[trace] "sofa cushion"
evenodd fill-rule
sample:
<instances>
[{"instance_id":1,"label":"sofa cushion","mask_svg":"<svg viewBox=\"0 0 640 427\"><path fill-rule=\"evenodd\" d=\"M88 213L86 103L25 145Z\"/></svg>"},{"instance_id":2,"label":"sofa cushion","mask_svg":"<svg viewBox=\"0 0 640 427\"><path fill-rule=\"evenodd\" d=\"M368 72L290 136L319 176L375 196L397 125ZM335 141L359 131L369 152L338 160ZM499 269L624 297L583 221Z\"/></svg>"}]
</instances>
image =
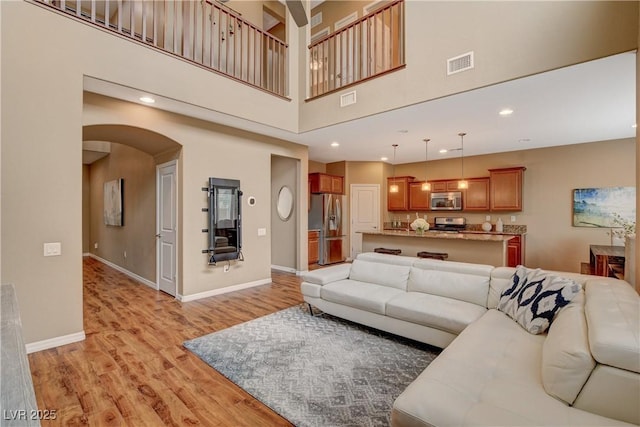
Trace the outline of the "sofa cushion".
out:
<instances>
[{"instance_id":1,"label":"sofa cushion","mask_svg":"<svg viewBox=\"0 0 640 427\"><path fill-rule=\"evenodd\" d=\"M573 404L596 365L589 348L587 325L584 313L584 291L580 290L579 294L572 300L570 304L560 311L548 331L547 338L544 342L542 357L542 377L543 385L547 393L560 399L569 404Z\"/></svg>"},{"instance_id":2,"label":"sofa cushion","mask_svg":"<svg viewBox=\"0 0 640 427\"><path fill-rule=\"evenodd\" d=\"M635 372L640 374L640 297L628 283L620 280L602 278L590 280L586 284L586 295L585 312L588 328L590 348L594 358L600 363Z\"/></svg>"},{"instance_id":3,"label":"sofa cushion","mask_svg":"<svg viewBox=\"0 0 640 427\"><path fill-rule=\"evenodd\" d=\"M451 333L458 334L471 323L481 317L487 311L483 306L454 299L418 292L407 292L395 297L388 302L386 308L387 316L438 329Z\"/></svg>"},{"instance_id":4,"label":"sofa cushion","mask_svg":"<svg viewBox=\"0 0 640 427\"><path fill-rule=\"evenodd\" d=\"M586 411L630 423L636 426L640 425L640 374L598 363L572 406Z\"/></svg>"},{"instance_id":5,"label":"sofa cushion","mask_svg":"<svg viewBox=\"0 0 640 427\"><path fill-rule=\"evenodd\" d=\"M410 270L410 266L406 265L397 265L385 263L368 261L357 259L353 261L349 275L349 279L369 283L395 288L401 290L406 290Z\"/></svg>"},{"instance_id":6,"label":"sofa cushion","mask_svg":"<svg viewBox=\"0 0 640 427\"><path fill-rule=\"evenodd\" d=\"M522 266L518 266L513 276L511 285L502 293L499 304L498 309L511 317L530 333L539 334L546 331L560 309L568 304L581 288L579 284L570 279L545 273L539 269L529 269Z\"/></svg>"},{"instance_id":7,"label":"sofa cushion","mask_svg":"<svg viewBox=\"0 0 640 427\"><path fill-rule=\"evenodd\" d=\"M411 268L408 283L407 290L411 292L421 292L450 298L475 304L486 307L487 297L490 279L490 274L491 268L484 269L474 268L464 268L466 263L459 263L460 269L456 271L448 271L443 268L451 262L439 262L434 264L434 260L428 260L432 262L416 262L415 266Z\"/></svg>"},{"instance_id":8,"label":"sofa cushion","mask_svg":"<svg viewBox=\"0 0 640 427\"><path fill-rule=\"evenodd\" d=\"M384 315L385 311L386 303L393 298L401 294L405 294L404 291L390 287L348 279L330 283L322 287L321 296L324 300Z\"/></svg>"},{"instance_id":9,"label":"sofa cushion","mask_svg":"<svg viewBox=\"0 0 640 427\"><path fill-rule=\"evenodd\" d=\"M395 401L392 416L392 425L397 426L575 426L611 426L623 424L607 418L575 409L547 394L541 384L540 371L542 347L546 336L529 334L504 314L496 310L489 310L479 319L467 327L423 372Z\"/></svg>"}]
</instances>

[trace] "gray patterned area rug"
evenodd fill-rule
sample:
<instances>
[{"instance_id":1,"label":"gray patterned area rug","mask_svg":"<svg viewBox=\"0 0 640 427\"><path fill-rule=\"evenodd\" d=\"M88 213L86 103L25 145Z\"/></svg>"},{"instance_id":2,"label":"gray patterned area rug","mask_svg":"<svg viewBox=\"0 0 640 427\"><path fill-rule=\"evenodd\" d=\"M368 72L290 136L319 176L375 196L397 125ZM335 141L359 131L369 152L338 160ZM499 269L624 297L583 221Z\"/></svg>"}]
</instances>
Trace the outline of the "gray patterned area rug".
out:
<instances>
[{"instance_id":1,"label":"gray patterned area rug","mask_svg":"<svg viewBox=\"0 0 640 427\"><path fill-rule=\"evenodd\" d=\"M185 342L184 346L243 389L297 426L389 426L393 401L426 367L439 353L439 349L362 326L324 314L320 316L311 316L306 307L301 305L280 311L227 329Z\"/></svg>"}]
</instances>

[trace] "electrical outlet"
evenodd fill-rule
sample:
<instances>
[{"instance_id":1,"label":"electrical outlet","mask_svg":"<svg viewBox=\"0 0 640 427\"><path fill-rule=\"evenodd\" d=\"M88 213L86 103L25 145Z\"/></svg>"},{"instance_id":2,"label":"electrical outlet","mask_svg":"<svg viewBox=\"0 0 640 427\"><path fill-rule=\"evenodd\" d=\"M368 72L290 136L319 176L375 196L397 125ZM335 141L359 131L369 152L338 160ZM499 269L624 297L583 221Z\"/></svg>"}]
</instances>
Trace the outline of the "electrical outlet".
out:
<instances>
[{"instance_id":1,"label":"electrical outlet","mask_svg":"<svg viewBox=\"0 0 640 427\"><path fill-rule=\"evenodd\" d=\"M486 215L485 220L487 221L491 221L491 217L490 215Z\"/></svg>"},{"instance_id":2,"label":"electrical outlet","mask_svg":"<svg viewBox=\"0 0 640 427\"><path fill-rule=\"evenodd\" d=\"M127 254L126 249L123 254L124 258L126 259L127 258Z\"/></svg>"},{"instance_id":3,"label":"electrical outlet","mask_svg":"<svg viewBox=\"0 0 640 427\"><path fill-rule=\"evenodd\" d=\"M98 249L98 244L96 241L94 244L94 249Z\"/></svg>"},{"instance_id":4,"label":"electrical outlet","mask_svg":"<svg viewBox=\"0 0 640 427\"><path fill-rule=\"evenodd\" d=\"M513 214L510 218L511 222L516 222L516 216L514 215Z\"/></svg>"},{"instance_id":5,"label":"electrical outlet","mask_svg":"<svg viewBox=\"0 0 640 427\"><path fill-rule=\"evenodd\" d=\"M227 264L225 266L224 264L223 271L226 273L230 271L230 266L231 265Z\"/></svg>"}]
</instances>

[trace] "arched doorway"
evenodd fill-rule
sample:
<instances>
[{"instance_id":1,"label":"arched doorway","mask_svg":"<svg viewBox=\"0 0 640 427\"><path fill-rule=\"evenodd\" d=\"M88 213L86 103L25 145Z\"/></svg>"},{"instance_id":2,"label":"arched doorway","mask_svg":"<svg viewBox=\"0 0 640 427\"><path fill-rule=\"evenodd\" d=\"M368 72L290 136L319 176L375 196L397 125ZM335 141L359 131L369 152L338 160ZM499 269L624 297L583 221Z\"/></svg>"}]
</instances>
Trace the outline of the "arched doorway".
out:
<instances>
[{"instance_id":1,"label":"arched doorway","mask_svg":"<svg viewBox=\"0 0 640 427\"><path fill-rule=\"evenodd\" d=\"M83 212L83 252L108 264L142 283L175 296L178 291L177 265L179 242L177 215L178 211L177 168L182 146L171 139L150 130L126 125L105 125L83 126ZM124 220L121 226L106 225L102 217L104 206L103 187L116 179L122 186L122 211Z\"/></svg>"}]
</instances>

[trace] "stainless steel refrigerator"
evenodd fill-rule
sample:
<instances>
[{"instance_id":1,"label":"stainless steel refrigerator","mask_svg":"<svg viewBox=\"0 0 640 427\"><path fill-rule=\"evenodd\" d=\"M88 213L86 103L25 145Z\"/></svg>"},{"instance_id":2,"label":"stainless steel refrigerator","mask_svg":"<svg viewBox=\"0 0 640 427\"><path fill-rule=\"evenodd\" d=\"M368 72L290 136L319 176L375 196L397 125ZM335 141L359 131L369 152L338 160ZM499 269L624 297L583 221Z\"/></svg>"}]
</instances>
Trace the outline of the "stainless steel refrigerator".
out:
<instances>
[{"instance_id":1,"label":"stainless steel refrigerator","mask_svg":"<svg viewBox=\"0 0 640 427\"><path fill-rule=\"evenodd\" d=\"M309 212L308 229L320 231L319 264L324 265L346 261L346 235L347 229L345 221L345 196L336 194L312 194Z\"/></svg>"}]
</instances>

